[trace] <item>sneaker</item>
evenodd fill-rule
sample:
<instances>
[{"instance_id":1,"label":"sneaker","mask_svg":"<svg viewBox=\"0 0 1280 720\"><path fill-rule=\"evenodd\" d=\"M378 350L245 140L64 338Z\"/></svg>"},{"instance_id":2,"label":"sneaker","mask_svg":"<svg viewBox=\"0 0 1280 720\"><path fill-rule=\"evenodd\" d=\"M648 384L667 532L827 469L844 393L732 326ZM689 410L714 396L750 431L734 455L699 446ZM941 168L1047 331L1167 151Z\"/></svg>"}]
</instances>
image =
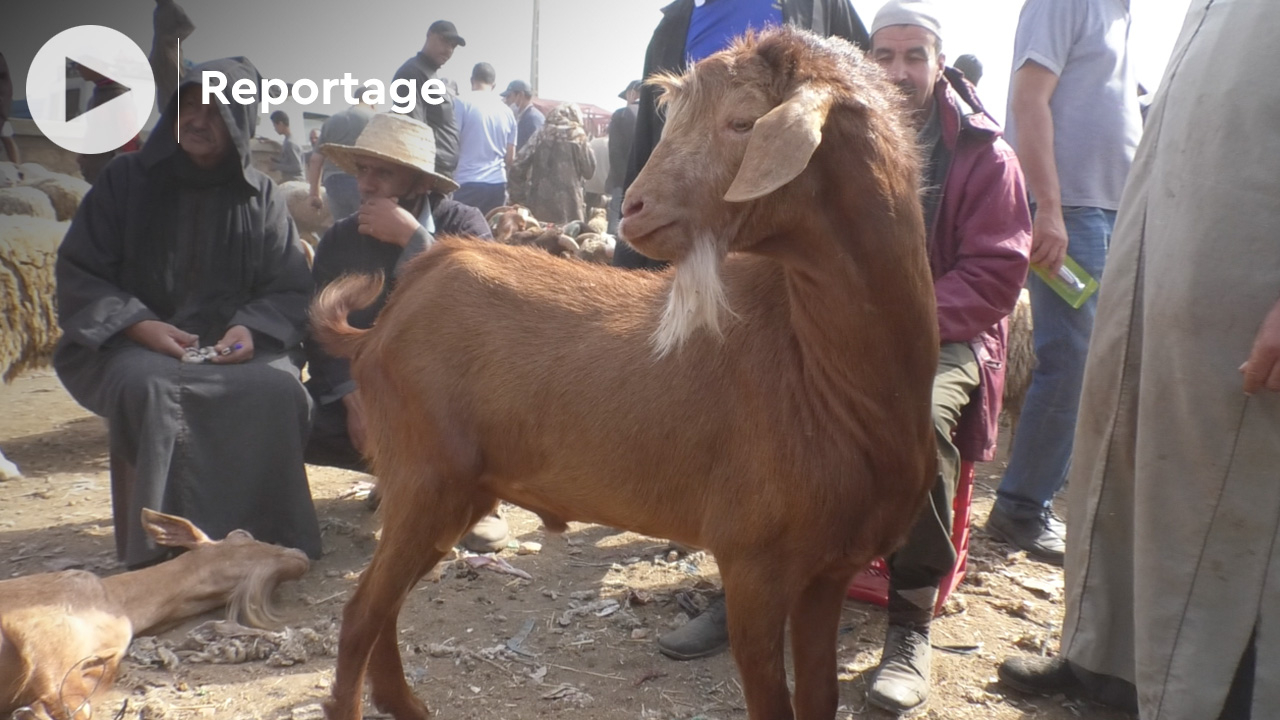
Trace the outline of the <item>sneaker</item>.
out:
<instances>
[{"instance_id":1,"label":"sneaker","mask_svg":"<svg viewBox=\"0 0 1280 720\"><path fill-rule=\"evenodd\" d=\"M677 660L688 660L711 656L724 651L729 647L729 638L725 600L722 596L711 603L706 610L681 627L658 638L657 643L660 652L670 658Z\"/></svg>"},{"instance_id":2,"label":"sneaker","mask_svg":"<svg viewBox=\"0 0 1280 720\"><path fill-rule=\"evenodd\" d=\"M1066 660L1061 657L1046 658L1042 657L1017 656L1006 658L998 667L998 678L1001 683L1022 693L1046 696L1051 696L1061 694L1073 699L1083 699L1084 688L1080 680L1071 669Z\"/></svg>"},{"instance_id":3,"label":"sneaker","mask_svg":"<svg viewBox=\"0 0 1280 720\"><path fill-rule=\"evenodd\" d=\"M931 668L931 647L927 629L922 631L913 625L900 625L890 624L887 629L885 643L880 664L875 671L874 680L867 696L868 701L874 706L898 715L906 714L923 708L929 696Z\"/></svg>"},{"instance_id":4,"label":"sneaker","mask_svg":"<svg viewBox=\"0 0 1280 720\"><path fill-rule=\"evenodd\" d=\"M465 549L475 553L487 553L496 552L506 547L509 535L509 528L507 522L498 513L494 512L478 521L468 534L462 539L461 544Z\"/></svg>"},{"instance_id":5,"label":"sneaker","mask_svg":"<svg viewBox=\"0 0 1280 720\"><path fill-rule=\"evenodd\" d=\"M1046 511L1037 516L1029 518L1012 518L997 505L992 508L985 526L987 534L997 540L1026 551L1029 556L1047 563L1061 567L1064 563L1066 530L1064 524L1050 512Z\"/></svg>"}]
</instances>

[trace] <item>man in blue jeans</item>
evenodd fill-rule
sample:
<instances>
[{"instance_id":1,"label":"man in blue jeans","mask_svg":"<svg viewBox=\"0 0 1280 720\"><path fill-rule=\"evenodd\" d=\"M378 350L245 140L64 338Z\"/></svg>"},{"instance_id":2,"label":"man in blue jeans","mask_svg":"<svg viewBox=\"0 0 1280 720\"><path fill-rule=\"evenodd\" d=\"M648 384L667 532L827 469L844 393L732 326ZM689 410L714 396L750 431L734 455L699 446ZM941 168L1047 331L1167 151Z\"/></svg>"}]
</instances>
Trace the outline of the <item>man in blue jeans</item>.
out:
<instances>
[{"instance_id":1,"label":"man in blue jeans","mask_svg":"<svg viewBox=\"0 0 1280 720\"><path fill-rule=\"evenodd\" d=\"M1006 136L1018 154L1034 204L1031 263L1055 274L1067 255L1100 280L1124 183L1141 133L1136 80L1127 52L1130 17L1127 0L1027 0L1021 12L1016 37ZM1020 419L1008 466L986 526L989 534L1049 563L1063 564L1065 529L1050 511L1052 498L1064 483L1068 471L1087 351L1097 302L1096 294L1079 309L1073 309L1035 275L1027 280L1032 303L1037 364Z\"/></svg>"}]
</instances>

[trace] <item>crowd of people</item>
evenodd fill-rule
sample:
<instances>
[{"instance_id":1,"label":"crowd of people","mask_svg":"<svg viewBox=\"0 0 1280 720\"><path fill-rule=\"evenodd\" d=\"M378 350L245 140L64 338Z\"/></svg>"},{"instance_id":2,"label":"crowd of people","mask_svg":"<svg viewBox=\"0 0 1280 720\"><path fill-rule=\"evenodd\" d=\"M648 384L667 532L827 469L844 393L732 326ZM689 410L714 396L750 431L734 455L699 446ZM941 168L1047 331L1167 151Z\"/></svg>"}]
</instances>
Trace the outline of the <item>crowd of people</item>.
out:
<instances>
[{"instance_id":1,"label":"crowd of people","mask_svg":"<svg viewBox=\"0 0 1280 720\"><path fill-rule=\"evenodd\" d=\"M901 715L926 705L932 680L930 630L942 579L957 561L951 541L952 507L961 464L995 458L1010 314L1024 285L1032 297L1036 369L985 532L1043 562L1066 566L1066 614L1060 652L1050 658L1011 657L1000 666L1000 681L1018 691L1072 696L1136 712L1146 720L1266 718L1280 713L1280 696L1262 678L1280 653L1272 633L1280 521L1280 397L1280 258L1274 238L1279 183L1268 160L1280 146L1277 82L1252 72L1278 53L1267 34L1275 12L1265 0L1194 0L1144 130L1129 43L1132 16L1123 0L1024 0L1016 32L1006 128L997 125L978 97L982 64L970 54L947 63L947 30L931 0L889 0L866 27L848 0L676 0L666 7L644 57L643 76L684 70L746 32L786 23L853 43L900 89L924 161L920 188L942 345L932 393L939 470L928 500L903 545L889 558L888 631L867 695L872 704ZM306 308L314 293L347 272L381 272L389 281L377 303L351 316L353 327L370 326L406 264L444 233L491 238L485 213L516 201L543 221L562 224L585 219L588 180L601 164L610 233L630 214L625 195L662 135L657 88L634 81L621 91L602 155L592 150L579 107L567 102L543 117L528 83L514 79L498 94L495 67L481 61L470 70L470 89L401 116L360 103L330 117L302 152L282 111L269 118L283 142L276 169L284 179L306 179L314 205L327 201L335 222L320 241L310 269L276 183L250 164L256 105L198 102L199 70L260 81L250 60L231 58L205 63L164 89L161 121L138 151L81 160L93 183L58 254L57 279L62 338L54 368L77 402L108 419L117 548L124 564L137 568L166 558L139 525L141 507L182 515L218 538L236 527L318 557L322 549L304 463L365 470L365 410L346 363L307 341ZM720 603L657 641L660 652L682 661L711 655L729 646L725 605ZM396 79L435 80L464 39L452 21L431 23L422 48L395 71ZM1101 292L1074 308L1029 268L1056 274L1068 257L1103 285ZM497 515L482 520L463 542L478 552L505 547L509 529ZM613 264L635 272L663 267L620 243ZM183 13L167 0L157 7L157 33ZM1051 506L1070 477L1068 524ZM208 362L189 362L189 348L212 347ZM0 127L7 127L8 99L0 83Z\"/></svg>"}]
</instances>

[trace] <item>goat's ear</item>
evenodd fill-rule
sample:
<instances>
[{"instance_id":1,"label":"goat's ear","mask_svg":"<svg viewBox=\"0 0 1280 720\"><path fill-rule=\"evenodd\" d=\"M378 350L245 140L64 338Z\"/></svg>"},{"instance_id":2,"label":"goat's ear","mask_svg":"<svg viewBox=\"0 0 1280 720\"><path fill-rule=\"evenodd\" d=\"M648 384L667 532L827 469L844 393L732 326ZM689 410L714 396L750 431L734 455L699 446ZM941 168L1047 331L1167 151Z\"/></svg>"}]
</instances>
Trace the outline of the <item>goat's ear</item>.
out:
<instances>
[{"instance_id":1,"label":"goat's ear","mask_svg":"<svg viewBox=\"0 0 1280 720\"><path fill-rule=\"evenodd\" d=\"M784 185L802 172L821 141L821 130L832 102L831 95L807 85L799 88L782 103L756 121L742 163L732 184L723 198L729 202L743 202L762 197Z\"/></svg>"},{"instance_id":2,"label":"goat's ear","mask_svg":"<svg viewBox=\"0 0 1280 720\"><path fill-rule=\"evenodd\" d=\"M177 516L162 513L144 508L142 512L142 520L144 528L157 544L163 546L193 549L199 546L213 542L207 535L188 520Z\"/></svg>"}]
</instances>

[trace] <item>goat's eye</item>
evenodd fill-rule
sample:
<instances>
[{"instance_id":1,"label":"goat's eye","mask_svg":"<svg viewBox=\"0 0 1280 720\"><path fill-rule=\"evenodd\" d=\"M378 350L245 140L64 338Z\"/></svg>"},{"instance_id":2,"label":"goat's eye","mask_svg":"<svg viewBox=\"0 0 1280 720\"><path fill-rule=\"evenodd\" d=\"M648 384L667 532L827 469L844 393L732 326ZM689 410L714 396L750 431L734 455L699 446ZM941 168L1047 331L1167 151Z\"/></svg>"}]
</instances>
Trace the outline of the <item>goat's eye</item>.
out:
<instances>
[{"instance_id":1,"label":"goat's eye","mask_svg":"<svg viewBox=\"0 0 1280 720\"><path fill-rule=\"evenodd\" d=\"M749 132L753 129L755 122L754 120L739 119L730 120L729 126L732 131L739 133L745 133Z\"/></svg>"}]
</instances>

